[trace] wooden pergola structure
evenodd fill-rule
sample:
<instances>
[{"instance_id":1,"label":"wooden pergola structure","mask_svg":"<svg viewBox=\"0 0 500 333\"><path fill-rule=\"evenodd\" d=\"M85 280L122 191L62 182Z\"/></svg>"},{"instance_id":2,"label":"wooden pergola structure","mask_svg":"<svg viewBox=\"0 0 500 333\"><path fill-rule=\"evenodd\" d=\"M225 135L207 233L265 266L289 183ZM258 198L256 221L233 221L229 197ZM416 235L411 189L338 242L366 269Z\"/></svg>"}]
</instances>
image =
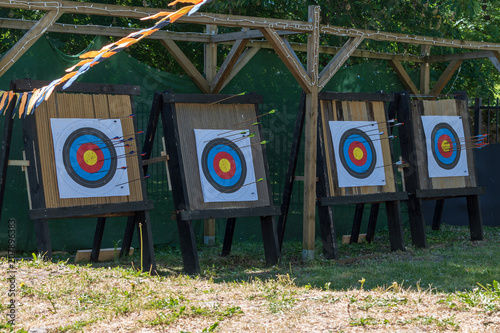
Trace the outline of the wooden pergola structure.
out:
<instances>
[{"instance_id":1,"label":"wooden pergola structure","mask_svg":"<svg viewBox=\"0 0 500 333\"><path fill-rule=\"evenodd\" d=\"M274 49L306 94L304 199L303 218L303 258L313 258L315 239L317 125L318 94L332 78L342 65L351 57L358 57L387 60L405 87L413 94L440 94L462 62L471 59L489 58L500 71L500 44L448 39L341 27L320 24L320 6L309 6L308 22L267 18L201 13L182 17L177 22L206 25L206 33L199 33L159 31L148 38L159 40L204 94L217 94L238 73L261 48ZM0 18L0 28L29 30L0 60L0 77L46 32L123 37L139 29L91 25L60 24L56 22L63 14L83 14L101 16L125 17L138 19L159 12L159 8L131 7L84 2L54 0L50 1L36 0L27 1L9 0L0 0L0 7L39 11L46 12L40 21L31 21ZM376 53L357 48L364 39L421 45L421 55ZM177 45L175 41L187 41L205 43L204 73L200 73ZM434 86L430 88L430 63L449 62L447 67ZM420 88L414 84L401 62L420 63ZM341 48L320 45L321 35L333 35L349 38ZM435 56L430 55L430 47L440 47L464 49L469 52ZM231 50L217 71L217 44L232 44ZM288 42L287 34L308 34L308 44L296 44ZM333 59L319 72L319 54L331 54ZM217 26L242 28L241 32L217 34ZM307 52L307 64L303 66L295 52ZM214 223L205 223L208 227Z\"/></svg>"}]
</instances>

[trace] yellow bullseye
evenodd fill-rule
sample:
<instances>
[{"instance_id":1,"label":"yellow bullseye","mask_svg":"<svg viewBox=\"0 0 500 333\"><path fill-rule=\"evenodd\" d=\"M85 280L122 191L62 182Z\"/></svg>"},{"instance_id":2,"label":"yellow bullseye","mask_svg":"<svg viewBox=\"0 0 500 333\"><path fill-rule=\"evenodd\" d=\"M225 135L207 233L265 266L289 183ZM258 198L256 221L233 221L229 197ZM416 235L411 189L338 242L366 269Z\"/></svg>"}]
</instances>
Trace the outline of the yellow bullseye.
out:
<instances>
[{"instance_id":1,"label":"yellow bullseye","mask_svg":"<svg viewBox=\"0 0 500 333\"><path fill-rule=\"evenodd\" d=\"M221 171L225 173L229 172L230 168L231 168L231 164L230 164L229 160L222 158L219 162L219 167Z\"/></svg>"},{"instance_id":2,"label":"yellow bullseye","mask_svg":"<svg viewBox=\"0 0 500 333\"><path fill-rule=\"evenodd\" d=\"M361 160L363 157L364 156L363 151L361 148L357 147L353 149L353 155L356 160Z\"/></svg>"},{"instance_id":3,"label":"yellow bullseye","mask_svg":"<svg viewBox=\"0 0 500 333\"><path fill-rule=\"evenodd\" d=\"M97 163L97 158L98 160L97 154L92 150L88 150L84 153L83 158L84 160L87 165L93 165Z\"/></svg>"},{"instance_id":4,"label":"yellow bullseye","mask_svg":"<svg viewBox=\"0 0 500 333\"><path fill-rule=\"evenodd\" d=\"M441 144L441 148L443 152L449 152L451 148L451 144L447 140L443 140Z\"/></svg>"}]
</instances>

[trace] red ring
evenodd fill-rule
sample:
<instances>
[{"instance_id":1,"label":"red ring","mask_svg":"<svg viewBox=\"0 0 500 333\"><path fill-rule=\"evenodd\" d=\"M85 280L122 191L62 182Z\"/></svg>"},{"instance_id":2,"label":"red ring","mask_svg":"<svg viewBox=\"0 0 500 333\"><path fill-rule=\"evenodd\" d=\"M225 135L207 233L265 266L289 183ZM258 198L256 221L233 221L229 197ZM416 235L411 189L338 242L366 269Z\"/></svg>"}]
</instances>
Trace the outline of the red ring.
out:
<instances>
[{"instance_id":1,"label":"red ring","mask_svg":"<svg viewBox=\"0 0 500 333\"><path fill-rule=\"evenodd\" d=\"M225 152L220 152L216 154L214 158L213 165L215 171L218 176L223 179L231 179L235 174L236 170L236 166L235 162L233 158L229 153ZM219 164L221 159L227 159L230 163L230 167L229 171L225 172L224 171L220 169L220 165Z\"/></svg>"},{"instance_id":2,"label":"red ring","mask_svg":"<svg viewBox=\"0 0 500 333\"><path fill-rule=\"evenodd\" d=\"M438 150L441 155L445 158L449 158L452 156L454 148L454 144L452 140L448 135L444 134L440 136L438 140ZM449 151L445 152L447 151L442 150L442 144L445 140L449 142L450 146L450 147Z\"/></svg>"},{"instance_id":3,"label":"red ring","mask_svg":"<svg viewBox=\"0 0 500 333\"><path fill-rule=\"evenodd\" d=\"M81 145L77 151L76 157L79 165L85 172L91 173L95 173L101 170L104 163L104 156L100 148L96 145L92 143L86 143ZM97 156L97 161L94 165L90 165L85 162L84 158L84 154L91 149Z\"/></svg>"},{"instance_id":4,"label":"red ring","mask_svg":"<svg viewBox=\"0 0 500 333\"><path fill-rule=\"evenodd\" d=\"M350 161L353 163L357 166L362 166L366 164L367 158L367 153L366 148L361 142L357 141L353 141L349 146L348 152ZM357 148L361 149L363 153L363 157L359 160L354 157L354 149Z\"/></svg>"}]
</instances>

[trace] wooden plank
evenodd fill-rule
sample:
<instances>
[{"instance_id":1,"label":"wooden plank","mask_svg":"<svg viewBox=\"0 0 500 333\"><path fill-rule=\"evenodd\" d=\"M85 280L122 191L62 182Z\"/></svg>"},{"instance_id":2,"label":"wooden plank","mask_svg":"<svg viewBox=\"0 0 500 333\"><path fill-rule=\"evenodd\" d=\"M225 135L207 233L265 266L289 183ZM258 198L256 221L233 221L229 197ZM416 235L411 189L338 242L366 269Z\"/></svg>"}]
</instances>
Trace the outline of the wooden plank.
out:
<instances>
[{"instance_id":1,"label":"wooden plank","mask_svg":"<svg viewBox=\"0 0 500 333\"><path fill-rule=\"evenodd\" d=\"M217 73L217 43L208 43L204 45L204 71L206 79L209 84L213 81ZM216 35L218 31L217 25L209 24L206 27L206 33L210 35Z\"/></svg>"},{"instance_id":2,"label":"wooden plank","mask_svg":"<svg viewBox=\"0 0 500 333\"><path fill-rule=\"evenodd\" d=\"M215 77L210 85L210 90L213 95L219 93L229 77L229 75L245 49L248 43L248 39L236 41L227 56L220 68Z\"/></svg>"},{"instance_id":3,"label":"wooden plank","mask_svg":"<svg viewBox=\"0 0 500 333\"><path fill-rule=\"evenodd\" d=\"M412 94L420 94L419 90L413 82L406 71L402 65L400 61L393 60L389 60L389 63L393 69L403 85L406 89L410 90Z\"/></svg>"},{"instance_id":4,"label":"wooden plank","mask_svg":"<svg viewBox=\"0 0 500 333\"><path fill-rule=\"evenodd\" d=\"M199 89L204 93L209 93L210 89L208 81L205 79L192 63L189 59L182 51L173 40L166 39L162 39L161 42L162 44L174 58L181 67L192 80Z\"/></svg>"},{"instance_id":5,"label":"wooden plank","mask_svg":"<svg viewBox=\"0 0 500 333\"><path fill-rule=\"evenodd\" d=\"M277 33L274 29L266 27L261 29L268 42L272 45L275 51L278 55L302 88L306 93L311 92L311 88L313 83L301 63L297 61L297 58L294 51L288 48L285 43Z\"/></svg>"},{"instance_id":6,"label":"wooden plank","mask_svg":"<svg viewBox=\"0 0 500 333\"><path fill-rule=\"evenodd\" d=\"M162 95L163 104L164 103L170 104L175 103L210 104L211 105L238 104L256 104L264 102L262 95L258 95L253 93L248 93L243 95L237 94L233 95L225 94L210 95L194 94L184 94L166 93ZM211 110L217 110L216 108Z\"/></svg>"},{"instance_id":7,"label":"wooden plank","mask_svg":"<svg viewBox=\"0 0 500 333\"><path fill-rule=\"evenodd\" d=\"M279 207L271 206L265 207L240 208L228 209L212 209L202 210L188 211L184 210L177 212L177 214L181 220L186 221L205 219L234 218L246 217L263 216L275 216L280 215Z\"/></svg>"},{"instance_id":8,"label":"wooden plank","mask_svg":"<svg viewBox=\"0 0 500 333\"><path fill-rule=\"evenodd\" d=\"M388 192L389 193L379 193L363 194L355 195L341 196L329 197L321 198L320 205L324 206L329 205L344 205L348 204L369 203L379 203L387 201L404 201L408 199L408 194L405 192L396 192L392 193Z\"/></svg>"},{"instance_id":9,"label":"wooden plank","mask_svg":"<svg viewBox=\"0 0 500 333\"><path fill-rule=\"evenodd\" d=\"M469 222L470 231L471 237L471 241L483 240L483 227L481 213L481 209L478 196L476 195L466 196Z\"/></svg>"},{"instance_id":10,"label":"wooden plank","mask_svg":"<svg viewBox=\"0 0 500 333\"><path fill-rule=\"evenodd\" d=\"M100 217L102 218L98 218L95 232L93 245L90 257L90 261L94 262L98 262L100 256L100 252L103 235L105 226L106 218L104 217ZM77 255L78 257L78 252Z\"/></svg>"},{"instance_id":11,"label":"wooden plank","mask_svg":"<svg viewBox=\"0 0 500 333\"><path fill-rule=\"evenodd\" d=\"M496 51L494 51L492 56L488 57L497 70L500 71L500 52Z\"/></svg>"},{"instance_id":12,"label":"wooden plank","mask_svg":"<svg viewBox=\"0 0 500 333\"><path fill-rule=\"evenodd\" d=\"M440 55L430 55L425 58L425 62L432 63L449 62L459 60L465 60L480 59L494 57L493 51L477 51L473 52L467 52L450 54Z\"/></svg>"},{"instance_id":13,"label":"wooden plank","mask_svg":"<svg viewBox=\"0 0 500 333\"><path fill-rule=\"evenodd\" d=\"M355 213L353 221L350 240L349 244L355 243L355 242L359 241L360 230L364 208L364 203L358 203L357 205L356 203Z\"/></svg>"},{"instance_id":14,"label":"wooden plank","mask_svg":"<svg viewBox=\"0 0 500 333\"><path fill-rule=\"evenodd\" d=\"M232 41L236 41L244 39L258 39L265 38L261 31L257 30L251 30L247 29L239 32L224 33L211 36L210 42L215 43L223 43ZM293 31L278 31L277 33L281 36L295 35L299 32Z\"/></svg>"},{"instance_id":15,"label":"wooden plank","mask_svg":"<svg viewBox=\"0 0 500 333\"><path fill-rule=\"evenodd\" d=\"M34 209L29 212L30 218L34 220L43 219L53 219L73 217L89 217L110 216L110 214L115 214L112 216L129 216L131 212L145 210L150 210L154 208L152 201L147 200L147 201L134 202L114 203L90 205L66 207L54 208L48 208Z\"/></svg>"},{"instance_id":16,"label":"wooden plank","mask_svg":"<svg viewBox=\"0 0 500 333\"><path fill-rule=\"evenodd\" d=\"M116 248L103 248L99 250L99 255L97 259L100 262L113 260L118 257L122 249L120 246ZM75 258L75 262L86 261L91 261L91 255L92 251L90 248L85 250L77 250ZM134 251L134 248L130 248L128 255L133 255Z\"/></svg>"},{"instance_id":17,"label":"wooden plank","mask_svg":"<svg viewBox=\"0 0 500 333\"><path fill-rule=\"evenodd\" d=\"M207 245L215 245L216 232L215 223L215 219L206 219L204 222L204 244Z\"/></svg>"},{"instance_id":18,"label":"wooden plank","mask_svg":"<svg viewBox=\"0 0 500 333\"><path fill-rule=\"evenodd\" d=\"M260 218L263 243L266 263L266 265L270 266L278 264L280 253L278 241L276 224L275 220L273 216L261 216Z\"/></svg>"},{"instance_id":19,"label":"wooden plank","mask_svg":"<svg viewBox=\"0 0 500 333\"><path fill-rule=\"evenodd\" d=\"M445 70L441 75L436 83L430 92L431 95L436 95L440 94L445 87L446 85L453 76L453 75L457 69L461 66L462 60L454 60L449 64Z\"/></svg>"},{"instance_id":20,"label":"wooden plank","mask_svg":"<svg viewBox=\"0 0 500 333\"><path fill-rule=\"evenodd\" d=\"M104 84L92 83L76 82L63 91L62 86L57 86L54 91L59 92L65 91L66 93L73 92L91 94L108 94L131 95L141 95L140 86L134 85L126 85ZM12 89L19 92L31 91L36 88L38 89L51 83L51 81L41 80L18 79L13 81L13 85Z\"/></svg>"},{"instance_id":21,"label":"wooden plank","mask_svg":"<svg viewBox=\"0 0 500 333\"><path fill-rule=\"evenodd\" d=\"M420 198L424 200L431 200L445 198L462 197L466 196L479 195L486 194L485 188L481 187L462 187L460 188L433 189L416 190L415 194L417 198Z\"/></svg>"},{"instance_id":22,"label":"wooden plank","mask_svg":"<svg viewBox=\"0 0 500 333\"><path fill-rule=\"evenodd\" d=\"M375 93L353 93L331 92L327 92L321 91L323 92L319 92L318 97L321 100L325 100L348 101L376 101L387 102L394 101L393 94Z\"/></svg>"},{"instance_id":23,"label":"wooden plank","mask_svg":"<svg viewBox=\"0 0 500 333\"><path fill-rule=\"evenodd\" d=\"M12 138L13 126L14 122L13 115L15 107L17 101L17 97L15 96L6 110L5 115L3 136L1 149L0 154L0 221L3 210L3 204L5 193L8 166L11 165L9 160ZM27 161L29 167L29 161Z\"/></svg>"},{"instance_id":24,"label":"wooden plank","mask_svg":"<svg viewBox=\"0 0 500 333\"><path fill-rule=\"evenodd\" d=\"M51 10L46 13L41 20L37 22L17 43L4 54L0 61L0 76L6 73L7 70L38 40L45 32L49 26L53 24L64 12L64 10L59 8L56 10Z\"/></svg>"},{"instance_id":25,"label":"wooden plank","mask_svg":"<svg viewBox=\"0 0 500 333\"><path fill-rule=\"evenodd\" d=\"M432 230L439 230L443 212L444 204L444 199L439 199L435 201L437 202L436 203L433 218L432 226Z\"/></svg>"},{"instance_id":26,"label":"wooden plank","mask_svg":"<svg viewBox=\"0 0 500 333\"><path fill-rule=\"evenodd\" d=\"M12 166L29 167L30 165L30 161L24 160L8 160L8 166ZM7 120L7 115L6 118Z\"/></svg>"},{"instance_id":27,"label":"wooden plank","mask_svg":"<svg viewBox=\"0 0 500 333\"><path fill-rule=\"evenodd\" d=\"M364 39L363 37L357 37L352 37L346 42L342 48L334 57L322 71L319 75L320 79L318 84L321 90L330 80L333 76L348 59L354 51Z\"/></svg>"},{"instance_id":28,"label":"wooden plank","mask_svg":"<svg viewBox=\"0 0 500 333\"><path fill-rule=\"evenodd\" d=\"M352 235L343 235L342 238L341 243L344 244L352 244ZM366 239L367 234L359 234L358 238L357 243L363 243Z\"/></svg>"}]
</instances>

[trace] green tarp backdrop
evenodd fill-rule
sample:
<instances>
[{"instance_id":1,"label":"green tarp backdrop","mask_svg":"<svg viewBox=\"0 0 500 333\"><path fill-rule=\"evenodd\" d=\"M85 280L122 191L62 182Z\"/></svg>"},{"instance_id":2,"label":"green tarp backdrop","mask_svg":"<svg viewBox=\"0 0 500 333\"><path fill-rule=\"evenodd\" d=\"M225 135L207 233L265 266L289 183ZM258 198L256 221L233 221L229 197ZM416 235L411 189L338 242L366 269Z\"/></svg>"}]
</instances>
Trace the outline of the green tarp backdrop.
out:
<instances>
[{"instance_id":1,"label":"green tarp backdrop","mask_svg":"<svg viewBox=\"0 0 500 333\"><path fill-rule=\"evenodd\" d=\"M245 91L263 95L264 103L261 107L261 113L275 108L278 112L263 119L265 139L269 141L267 147L274 204L280 205L301 90L293 77L273 51L261 49L249 63L223 90L223 94L236 94ZM125 53L121 52L93 68L79 79L81 82L140 85L142 95L133 97L139 130L146 130L152 99L155 92L171 90L177 93L201 93L187 75L175 75L163 72L145 65ZM77 63L79 57L65 55L58 50L55 42L46 37L39 40L0 78L0 89L8 90L11 80L17 79L52 80L62 76L65 69ZM8 171L6 193L0 225L0 250L7 249L7 220L13 217L17 222L17 252L37 251L33 223L28 216L28 202L25 176L20 167L9 166ZM404 90L396 75L384 61L367 60L358 64L342 67L323 91L350 92L376 92L381 90L388 92ZM155 207L151 214L154 241L156 245L178 245L177 229L173 213L172 195L169 191L164 162L149 166L150 178L146 179L149 199L153 200ZM97 219L64 219L49 221L53 250L73 251L91 248ZM285 239L302 239L302 208L303 187L301 182L295 184ZM238 241L258 241L261 237L259 219L238 219L235 232L235 247ZM126 217L107 219L102 247L120 246L126 221ZM354 212L353 206L334 207L337 235L348 234ZM23 147L21 121L16 118L10 159L21 160ZM216 224L216 237L221 243L224 233L225 221L219 219ZM99 49L107 43L107 39L98 36L87 50ZM161 135L157 135L153 156L159 156L162 149ZM203 233L203 223L195 221L195 230L201 242ZM385 214L382 208L378 226L385 227ZM297 175L303 174L303 159L299 159ZM0 116L0 125L3 132L4 119ZM418 75L415 75L414 82L418 82Z\"/></svg>"}]
</instances>

